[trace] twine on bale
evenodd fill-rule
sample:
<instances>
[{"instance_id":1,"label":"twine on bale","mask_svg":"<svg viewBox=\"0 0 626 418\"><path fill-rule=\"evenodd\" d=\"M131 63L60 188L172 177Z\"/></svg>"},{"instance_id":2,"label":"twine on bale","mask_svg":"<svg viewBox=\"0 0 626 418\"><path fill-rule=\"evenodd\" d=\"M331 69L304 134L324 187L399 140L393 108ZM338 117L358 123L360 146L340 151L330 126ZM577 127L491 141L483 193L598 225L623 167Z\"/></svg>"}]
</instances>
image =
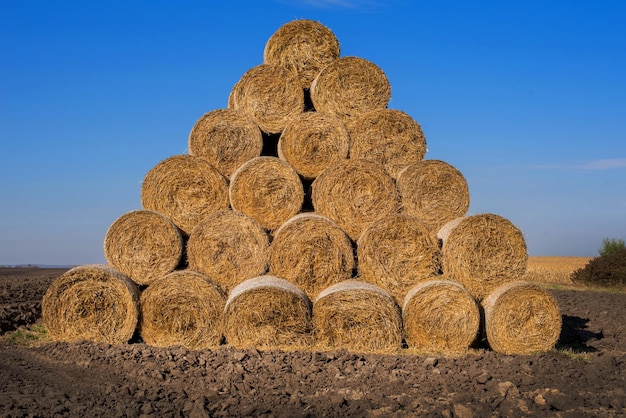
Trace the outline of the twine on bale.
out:
<instances>
[{"instance_id":1,"label":"twine on bale","mask_svg":"<svg viewBox=\"0 0 626 418\"><path fill-rule=\"evenodd\" d=\"M156 211L166 216L187 235L205 217L219 210L228 208L228 187L227 180L210 164L204 159L190 155L175 155L160 162L147 173L142 184L141 195L142 204L144 209Z\"/></svg>"},{"instance_id":2,"label":"twine on bale","mask_svg":"<svg viewBox=\"0 0 626 418\"><path fill-rule=\"evenodd\" d=\"M138 323L139 311L139 289L132 280L120 272L108 266L99 264L89 264L72 268L54 280L47 290L42 300L42 318L50 338L55 341L75 342L83 340L106 343L115 345L128 342L133 336Z\"/></svg>"},{"instance_id":3,"label":"twine on bale","mask_svg":"<svg viewBox=\"0 0 626 418\"><path fill-rule=\"evenodd\" d=\"M322 216L311 213L303 213L295 216L286 222L276 231L269 250L269 269L270 273L294 283L305 292L310 299L314 299L322 290L336 283L351 278L355 263L352 244L348 236L332 221Z\"/></svg>"},{"instance_id":4,"label":"twine on bale","mask_svg":"<svg viewBox=\"0 0 626 418\"><path fill-rule=\"evenodd\" d=\"M240 167L232 176L229 189L229 197L232 208L241 212L255 219L265 228L269 230L274 230L287 220L298 213L302 207L304 200L304 189L300 178L295 170L286 162L274 157L265 156L252 159Z\"/></svg>"},{"instance_id":5,"label":"twine on bale","mask_svg":"<svg viewBox=\"0 0 626 418\"><path fill-rule=\"evenodd\" d=\"M242 112L232 109L219 109L204 114L194 125L189 135L188 142L189 154L204 158L228 179L244 162L261 155L263 144L262 132L256 124Z\"/></svg>"},{"instance_id":6,"label":"twine on bale","mask_svg":"<svg viewBox=\"0 0 626 418\"><path fill-rule=\"evenodd\" d=\"M189 270L179 270L171 273L155 281L142 292L140 300L141 309L140 334L145 343L155 346L164 347L177 345L186 347L190 349L203 349L217 346L221 344L223 337L223 313L226 300L226 296L220 287L203 274Z\"/></svg>"},{"instance_id":7,"label":"twine on bale","mask_svg":"<svg viewBox=\"0 0 626 418\"><path fill-rule=\"evenodd\" d=\"M227 301L224 315L226 340L228 344L240 348L247 348L254 347L262 349L282 348L297 349L305 348L311 345L312 341L311 303L305 293L295 285L284 279L269 275L263 275L244 281L232 290Z\"/></svg>"},{"instance_id":8,"label":"twine on bale","mask_svg":"<svg viewBox=\"0 0 626 418\"><path fill-rule=\"evenodd\" d=\"M403 306L403 320L406 344L410 347L420 350L440 352L459 352L467 350L476 339L480 325L480 314L478 306L474 299L464 287L457 282L449 280L444 278L431 280L418 284L407 293Z\"/></svg>"},{"instance_id":9,"label":"twine on bale","mask_svg":"<svg viewBox=\"0 0 626 418\"><path fill-rule=\"evenodd\" d=\"M394 352L401 348L402 340L402 321L400 308L392 296L379 287L359 280L350 279L331 286L320 293L313 305L313 321L317 345L320 349L337 348L343 348L358 352Z\"/></svg>"},{"instance_id":10,"label":"twine on bale","mask_svg":"<svg viewBox=\"0 0 626 418\"><path fill-rule=\"evenodd\" d=\"M269 237L258 222L240 212L231 210L224 210L209 216L191 232L187 245L187 256L190 269L203 273L219 284L221 288L227 292L244 280L263 274L266 270L269 244Z\"/></svg>"},{"instance_id":11,"label":"twine on bale","mask_svg":"<svg viewBox=\"0 0 626 418\"><path fill-rule=\"evenodd\" d=\"M184 244L181 232L168 218L158 212L145 210L135 210L122 215L112 223L105 234L104 245L104 255L108 264L130 278L139 285L147 285L162 276L174 270L180 263L183 252Z\"/></svg>"},{"instance_id":12,"label":"twine on bale","mask_svg":"<svg viewBox=\"0 0 626 418\"><path fill-rule=\"evenodd\" d=\"M562 318L556 300L542 287L535 283L516 281L499 286L481 302L484 309L485 329L488 343L492 350L507 354L529 354L551 350L555 345L560 335L562 324Z\"/></svg>"}]
</instances>

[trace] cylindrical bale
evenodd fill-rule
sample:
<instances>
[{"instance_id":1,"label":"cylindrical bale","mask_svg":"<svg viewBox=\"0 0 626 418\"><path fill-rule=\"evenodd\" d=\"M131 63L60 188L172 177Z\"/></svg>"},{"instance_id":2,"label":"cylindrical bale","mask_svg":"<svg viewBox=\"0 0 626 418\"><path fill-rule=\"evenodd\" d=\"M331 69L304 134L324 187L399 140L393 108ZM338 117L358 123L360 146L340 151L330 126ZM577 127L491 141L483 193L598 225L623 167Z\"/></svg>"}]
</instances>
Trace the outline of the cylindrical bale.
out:
<instances>
[{"instance_id":1,"label":"cylindrical bale","mask_svg":"<svg viewBox=\"0 0 626 418\"><path fill-rule=\"evenodd\" d=\"M302 182L294 168L286 162L274 157L264 156L252 159L240 167L232 176L229 189L229 197L232 208L241 212L255 219L266 229L273 230L300 211L304 201L304 190Z\"/></svg>"},{"instance_id":2,"label":"cylindrical bale","mask_svg":"<svg viewBox=\"0 0 626 418\"><path fill-rule=\"evenodd\" d=\"M193 349L201 349L213 347L220 345L223 339L223 313L225 306L226 296L219 286L203 274L189 270L179 270L166 275L158 279L151 284L142 292L140 300L141 309L140 334L145 343L155 346L164 347L178 345Z\"/></svg>"},{"instance_id":3,"label":"cylindrical bale","mask_svg":"<svg viewBox=\"0 0 626 418\"><path fill-rule=\"evenodd\" d=\"M104 245L104 253L107 263L127 276L140 285L147 285L166 274L174 270L180 263L184 248L182 233L171 220L158 212L146 210L135 210L122 215L112 223L105 234Z\"/></svg>"},{"instance_id":4,"label":"cylindrical bale","mask_svg":"<svg viewBox=\"0 0 626 418\"><path fill-rule=\"evenodd\" d=\"M216 282L227 292L240 283L245 280L265 273L268 261L269 237L257 221L240 212L231 210L224 210L209 216L191 232L187 245L187 253L189 268L204 274Z\"/></svg>"},{"instance_id":5,"label":"cylindrical bale","mask_svg":"<svg viewBox=\"0 0 626 418\"><path fill-rule=\"evenodd\" d=\"M286 23L273 33L266 43L264 50L264 63L281 66L296 74L303 89L308 89L320 70L340 57L340 44L334 33L330 29L318 22L306 19L300 19Z\"/></svg>"},{"instance_id":6,"label":"cylindrical bale","mask_svg":"<svg viewBox=\"0 0 626 418\"><path fill-rule=\"evenodd\" d=\"M422 220L434 231L438 231L447 223L466 214L469 208L470 202L469 188L466 180L460 171L446 162L438 160L421 160L410 165L400 172L397 178L396 183L400 193L403 212L410 214Z\"/></svg>"},{"instance_id":7,"label":"cylindrical bale","mask_svg":"<svg viewBox=\"0 0 626 418\"><path fill-rule=\"evenodd\" d=\"M320 293L313 305L313 321L317 346L321 349L343 348L358 352L394 352L401 348L402 342L402 321L400 307L391 295L379 287L359 280L350 279L331 286Z\"/></svg>"},{"instance_id":8,"label":"cylindrical bale","mask_svg":"<svg viewBox=\"0 0 626 418\"><path fill-rule=\"evenodd\" d=\"M229 106L246 114L259 126L262 131L268 134L280 133L290 121L304 111L304 91L300 85L300 81L295 74L281 66L266 64L261 64L247 71L234 86L229 99Z\"/></svg>"},{"instance_id":9,"label":"cylindrical bale","mask_svg":"<svg viewBox=\"0 0 626 418\"><path fill-rule=\"evenodd\" d=\"M396 178L401 171L411 164L423 159L427 151L426 140L421 127L410 115L399 110L385 108L371 111L361 115L348 126L350 134L350 158L363 158L380 162L391 176Z\"/></svg>"},{"instance_id":10,"label":"cylindrical bale","mask_svg":"<svg viewBox=\"0 0 626 418\"><path fill-rule=\"evenodd\" d=\"M458 352L467 350L476 339L480 328L480 313L477 303L467 290L458 282L448 280L444 278L431 280L418 284L407 293L403 306L403 320L406 342L409 347L418 349L439 352Z\"/></svg>"},{"instance_id":11,"label":"cylindrical bale","mask_svg":"<svg viewBox=\"0 0 626 418\"><path fill-rule=\"evenodd\" d=\"M269 250L269 273L290 281L302 289L310 299L314 299L322 290L336 283L351 278L355 264L354 254L352 244L348 236L333 222L327 218L313 213L303 213L295 216L285 223L276 231Z\"/></svg>"},{"instance_id":12,"label":"cylindrical bale","mask_svg":"<svg viewBox=\"0 0 626 418\"><path fill-rule=\"evenodd\" d=\"M399 193L393 180L379 163L361 159L350 159L334 165L325 170L312 184L312 201L315 212L332 220L355 241L368 225L391 214L399 211Z\"/></svg>"},{"instance_id":13,"label":"cylindrical bale","mask_svg":"<svg viewBox=\"0 0 626 418\"><path fill-rule=\"evenodd\" d=\"M278 140L278 157L290 163L299 174L308 179L314 179L327 168L348 158L350 139L347 129L341 120L332 115L319 112L305 112L288 124Z\"/></svg>"},{"instance_id":14,"label":"cylindrical bale","mask_svg":"<svg viewBox=\"0 0 626 418\"><path fill-rule=\"evenodd\" d=\"M440 269L439 250L438 243L433 232L422 222L416 218L405 214L392 214L371 224L366 228L357 241L357 255L359 276L363 280L381 287L395 297L398 303L402 303L406 294L415 284L429 279L438 274Z\"/></svg>"},{"instance_id":15,"label":"cylindrical bale","mask_svg":"<svg viewBox=\"0 0 626 418\"><path fill-rule=\"evenodd\" d=\"M460 216L456 218L449 221L440 228L437 233L437 237L439 241L441 247L449 237L450 233L460 222L464 220L466 216Z\"/></svg>"},{"instance_id":16,"label":"cylindrical bale","mask_svg":"<svg viewBox=\"0 0 626 418\"><path fill-rule=\"evenodd\" d=\"M342 57L334 61L321 70L311 85L311 98L316 111L333 114L338 117L347 124L356 117L375 109L386 108L391 96L391 86L385 73L375 64L363 58L357 57Z\"/></svg>"},{"instance_id":17,"label":"cylindrical bale","mask_svg":"<svg viewBox=\"0 0 626 418\"><path fill-rule=\"evenodd\" d=\"M504 284L497 288L481 302L484 309L485 329L488 343L492 350L507 354L529 354L547 351L553 349L560 335L562 324L562 318L556 300L539 284L521 281L517 281Z\"/></svg>"},{"instance_id":18,"label":"cylindrical bale","mask_svg":"<svg viewBox=\"0 0 626 418\"><path fill-rule=\"evenodd\" d=\"M217 109L204 114L194 125L189 135L188 142L189 154L204 158L228 179L244 162L261 155L263 144L262 132L256 124L244 113L233 109Z\"/></svg>"},{"instance_id":19,"label":"cylindrical bale","mask_svg":"<svg viewBox=\"0 0 626 418\"><path fill-rule=\"evenodd\" d=\"M227 300L224 316L226 342L234 347L243 348L257 347L261 349L284 348L305 348L311 345L313 336L312 331L311 302L302 290L287 280L270 275L263 275L244 281L232 290Z\"/></svg>"},{"instance_id":20,"label":"cylindrical bale","mask_svg":"<svg viewBox=\"0 0 626 418\"><path fill-rule=\"evenodd\" d=\"M89 264L72 268L54 280L47 290L42 300L42 318L51 340L73 342L83 340L113 344L124 344L132 338L137 327L139 315L139 289L131 279L109 266L98 264Z\"/></svg>"},{"instance_id":21,"label":"cylindrical bale","mask_svg":"<svg viewBox=\"0 0 626 418\"><path fill-rule=\"evenodd\" d=\"M164 215L174 222L187 236L195 226L207 216L229 206L227 180L212 165L202 158L190 155L175 155L160 162L147 173L144 179L141 190L141 200L144 209L156 211Z\"/></svg>"},{"instance_id":22,"label":"cylindrical bale","mask_svg":"<svg viewBox=\"0 0 626 418\"><path fill-rule=\"evenodd\" d=\"M522 232L509 220L499 215L493 214L479 214L466 217L455 227L451 230L442 247L441 259L443 273L464 285L469 292L479 301L500 285L521 279L526 272L528 257L526 244Z\"/></svg>"}]
</instances>

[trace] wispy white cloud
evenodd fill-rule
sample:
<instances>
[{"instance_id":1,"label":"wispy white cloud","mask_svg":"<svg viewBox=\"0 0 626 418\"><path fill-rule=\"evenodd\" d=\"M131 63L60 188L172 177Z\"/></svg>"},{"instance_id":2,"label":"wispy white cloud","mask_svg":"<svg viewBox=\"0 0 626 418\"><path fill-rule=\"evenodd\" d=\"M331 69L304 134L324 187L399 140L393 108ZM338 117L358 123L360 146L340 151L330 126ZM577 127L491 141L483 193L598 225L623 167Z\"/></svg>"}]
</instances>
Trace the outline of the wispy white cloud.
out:
<instances>
[{"instance_id":1,"label":"wispy white cloud","mask_svg":"<svg viewBox=\"0 0 626 418\"><path fill-rule=\"evenodd\" d=\"M545 170L555 169L570 170L605 170L626 168L626 158L614 158L612 159L600 159L583 162L569 162L546 164L531 166L532 169Z\"/></svg>"}]
</instances>

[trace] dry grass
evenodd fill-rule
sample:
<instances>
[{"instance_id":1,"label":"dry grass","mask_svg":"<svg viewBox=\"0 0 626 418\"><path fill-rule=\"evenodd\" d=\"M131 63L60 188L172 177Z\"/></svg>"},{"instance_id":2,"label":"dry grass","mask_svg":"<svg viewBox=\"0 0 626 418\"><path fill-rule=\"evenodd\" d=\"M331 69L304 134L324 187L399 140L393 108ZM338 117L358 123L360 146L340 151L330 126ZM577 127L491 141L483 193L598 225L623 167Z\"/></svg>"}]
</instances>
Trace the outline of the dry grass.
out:
<instances>
[{"instance_id":1,"label":"dry grass","mask_svg":"<svg viewBox=\"0 0 626 418\"><path fill-rule=\"evenodd\" d=\"M573 285L571 278L571 274L576 270L585 266L593 257L554 256L530 256L528 260L527 272L524 280L535 282L568 285Z\"/></svg>"}]
</instances>

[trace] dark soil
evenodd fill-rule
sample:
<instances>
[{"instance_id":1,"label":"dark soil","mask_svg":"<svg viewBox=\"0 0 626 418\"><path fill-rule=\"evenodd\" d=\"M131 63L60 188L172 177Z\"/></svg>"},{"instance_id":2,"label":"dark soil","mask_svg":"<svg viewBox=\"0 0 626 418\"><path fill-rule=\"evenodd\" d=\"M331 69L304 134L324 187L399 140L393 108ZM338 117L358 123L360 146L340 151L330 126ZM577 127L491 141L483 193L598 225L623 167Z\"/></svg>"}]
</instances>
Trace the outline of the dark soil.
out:
<instances>
[{"instance_id":1,"label":"dark soil","mask_svg":"<svg viewBox=\"0 0 626 418\"><path fill-rule=\"evenodd\" d=\"M569 290L550 290L560 305L564 323L557 349L536 355L508 356L485 350L473 350L464 356L359 354L345 351L301 352L238 350L227 346L214 350L192 351L181 347L155 348L142 343L114 346L92 343L44 343L29 347L12 343L10 338L20 326L32 326L41 316L40 300L52 280L65 270L29 269L0 269L0 320L3 336L0 340L0 416L13 417L86 416L203 417L258 416L313 417L330 416L353 417L392 416L459 417L519 416L606 417L626 416L626 294Z\"/></svg>"}]
</instances>

